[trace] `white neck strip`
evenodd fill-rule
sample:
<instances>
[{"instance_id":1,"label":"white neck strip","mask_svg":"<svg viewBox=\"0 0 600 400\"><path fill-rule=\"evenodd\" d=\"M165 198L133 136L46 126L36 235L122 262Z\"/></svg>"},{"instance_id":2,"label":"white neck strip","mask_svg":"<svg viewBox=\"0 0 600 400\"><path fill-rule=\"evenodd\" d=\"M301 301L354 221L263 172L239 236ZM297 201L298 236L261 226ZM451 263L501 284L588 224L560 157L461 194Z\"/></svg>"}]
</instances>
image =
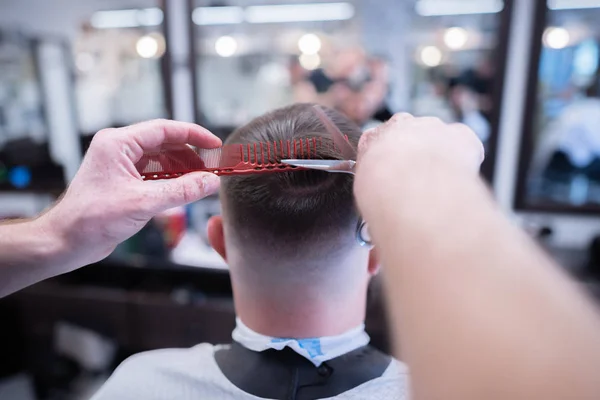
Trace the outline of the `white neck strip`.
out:
<instances>
[{"instance_id":1,"label":"white neck strip","mask_svg":"<svg viewBox=\"0 0 600 400\"><path fill-rule=\"evenodd\" d=\"M317 367L324 362L355 350L368 344L371 338L366 334L364 323L340 335L311 338L298 339L290 338L277 338L263 335L256 332L247 327L239 318L236 318L236 327L232 334L232 339L252 351L261 352L270 349L281 350L288 347L309 360Z\"/></svg>"}]
</instances>

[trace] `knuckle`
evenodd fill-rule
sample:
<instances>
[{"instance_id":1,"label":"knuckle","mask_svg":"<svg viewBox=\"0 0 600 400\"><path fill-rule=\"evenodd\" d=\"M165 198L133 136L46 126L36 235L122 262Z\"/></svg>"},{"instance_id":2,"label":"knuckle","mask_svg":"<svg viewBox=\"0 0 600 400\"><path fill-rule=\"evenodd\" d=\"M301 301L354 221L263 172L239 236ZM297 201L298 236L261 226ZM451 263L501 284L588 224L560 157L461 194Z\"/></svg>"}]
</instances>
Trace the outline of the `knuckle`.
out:
<instances>
[{"instance_id":1,"label":"knuckle","mask_svg":"<svg viewBox=\"0 0 600 400\"><path fill-rule=\"evenodd\" d=\"M365 153L368 148L371 135L374 133L370 132L361 137L358 144L358 152L359 156Z\"/></svg>"},{"instance_id":2,"label":"knuckle","mask_svg":"<svg viewBox=\"0 0 600 400\"><path fill-rule=\"evenodd\" d=\"M399 123L411 118L412 117L410 114L403 112L399 113L397 113L393 115L390 119L390 122L393 123Z\"/></svg>"},{"instance_id":3,"label":"knuckle","mask_svg":"<svg viewBox=\"0 0 600 400\"><path fill-rule=\"evenodd\" d=\"M457 130L464 131L471 131L471 130L468 126L463 123L454 123L449 126L456 128Z\"/></svg>"},{"instance_id":4,"label":"knuckle","mask_svg":"<svg viewBox=\"0 0 600 400\"><path fill-rule=\"evenodd\" d=\"M99 131L95 134L92 140L93 141L100 141L108 139L106 138L110 136L111 136L114 130L113 128L107 128Z\"/></svg>"},{"instance_id":5,"label":"knuckle","mask_svg":"<svg viewBox=\"0 0 600 400\"><path fill-rule=\"evenodd\" d=\"M91 144L90 142L90 147L94 148L97 147L105 147L109 143L113 142L118 136L114 135L114 128L106 128L108 129L103 129L97 132L92 139Z\"/></svg>"},{"instance_id":6,"label":"knuckle","mask_svg":"<svg viewBox=\"0 0 600 400\"><path fill-rule=\"evenodd\" d=\"M169 124L169 120L162 118L157 118L159 119L154 119L150 121L149 122L154 125L158 126L163 127Z\"/></svg>"},{"instance_id":7,"label":"knuckle","mask_svg":"<svg viewBox=\"0 0 600 400\"><path fill-rule=\"evenodd\" d=\"M370 137L371 136L376 136L380 131L382 127L382 125L377 125L379 126L374 127L363 132L362 136L361 134L361 139L366 140L366 138Z\"/></svg>"},{"instance_id":8,"label":"knuckle","mask_svg":"<svg viewBox=\"0 0 600 400\"><path fill-rule=\"evenodd\" d=\"M376 127L371 129L363 133L359 141L359 146L364 146L368 143L376 138L380 135L382 130L382 126L378 126Z\"/></svg>"},{"instance_id":9,"label":"knuckle","mask_svg":"<svg viewBox=\"0 0 600 400\"><path fill-rule=\"evenodd\" d=\"M398 113L396 113L391 117L389 121L392 123L394 123L399 122L402 118L402 114Z\"/></svg>"},{"instance_id":10,"label":"knuckle","mask_svg":"<svg viewBox=\"0 0 600 400\"><path fill-rule=\"evenodd\" d=\"M450 126L455 134L460 135L464 137L470 137L477 138L476 134L475 133L471 128L464 124L460 123L455 123Z\"/></svg>"},{"instance_id":11,"label":"knuckle","mask_svg":"<svg viewBox=\"0 0 600 400\"><path fill-rule=\"evenodd\" d=\"M157 119L153 119L131 125L125 128L130 132L136 133L141 132L149 128L155 128L164 129L168 125L169 121L163 118L159 118Z\"/></svg>"},{"instance_id":12,"label":"knuckle","mask_svg":"<svg viewBox=\"0 0 600 400\"><path fill-rule=\"evenodd\" d=\"M422 120L425 123L431 124L440 125L444 124L442 120L441 119L437 117L430 116L428 117L423 117Z\"/></svg>"}]
</instances>

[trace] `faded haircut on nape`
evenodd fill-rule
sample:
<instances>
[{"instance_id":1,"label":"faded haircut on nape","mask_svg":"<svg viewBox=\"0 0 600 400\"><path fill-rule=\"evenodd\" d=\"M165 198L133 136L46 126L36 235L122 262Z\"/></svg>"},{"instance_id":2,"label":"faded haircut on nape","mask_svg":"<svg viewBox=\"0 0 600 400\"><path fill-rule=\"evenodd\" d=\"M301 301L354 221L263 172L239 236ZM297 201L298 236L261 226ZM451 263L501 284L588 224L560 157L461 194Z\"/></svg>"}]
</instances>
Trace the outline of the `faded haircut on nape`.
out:
<instances>
[{"instance_id":1,"label":"faded haircut on nape","mask_svg":"<svg viewBox=\"0 0 600 400\"><path fill-rule=\"evenodd\" d=\"M221 189L225 227L228 236L235 246L247 249L249 258L258 250L268 263L269 253L275 258L300 260L313 258L317 255L332 256L356 243L354 237L358 216L354 203L352 190L353 178L347 174L336 174L319 171L293 171L267 174L223 177ZM238 144L319 138L321 144L312 158L329 159L340 159L341 155L333 147L333 139L315 111L313 104L297 104L275 110L257 118L233 132L226 140L226 144ZM322 107L323 111L348 139L352 145L356 147L361 134L359 126L337 111Z\"/></svg>"}]
</instances>

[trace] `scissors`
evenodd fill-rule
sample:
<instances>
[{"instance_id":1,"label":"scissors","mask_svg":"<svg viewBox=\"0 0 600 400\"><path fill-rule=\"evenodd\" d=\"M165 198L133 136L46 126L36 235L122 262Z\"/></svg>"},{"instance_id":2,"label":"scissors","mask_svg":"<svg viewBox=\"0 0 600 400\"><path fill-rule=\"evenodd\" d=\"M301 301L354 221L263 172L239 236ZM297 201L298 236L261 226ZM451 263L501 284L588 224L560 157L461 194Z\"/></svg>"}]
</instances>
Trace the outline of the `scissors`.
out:
<instances>
[{"instance_id":1,"label":"scissors","mask_svg":"<svg viewBox=\"0 0 600 400\"><path fill-rule=\"evenodd\" d=\"M318 160L296 159L285 159L281 162L293 166L309 169L318 170L334 173L338 173L355 174L355 170L356 162L352 160Z\"/></svg>"},{"instance_id":2,"label":"scissors","mask_svg":"<svg viewBox=\"0 0 600 400\"><path fill-rule=\"evenodd\" d=\"M324 171L332 173L345 173L355 175L354 170L356 162L352 160L313 160L291 159L285 159L281 161L286 164L304 168ZM366 221L360 218L357 225L356 234L356 238L360 245L367 247L371 247L373 246Z\"/></svg>"},{"instance_id":3,"label":"scissors","mask_svg":"<svg viewBox=\"0 0 600 400\"><path fill-rule=\"evenodd\" d=\"M347 140L343 134L319 106L314 106L313 108L328 131L331 135L336 146L344 159L340 160L321 160L299 159L285 159L281 160L282 163L307 169L318 170L333 173L342 173L355 175L356 160L357 152ZM359 217L356 230L356 238L359 244L366 247L373 247L373 245L366 221Z\"/></svg>"}]
</instances>

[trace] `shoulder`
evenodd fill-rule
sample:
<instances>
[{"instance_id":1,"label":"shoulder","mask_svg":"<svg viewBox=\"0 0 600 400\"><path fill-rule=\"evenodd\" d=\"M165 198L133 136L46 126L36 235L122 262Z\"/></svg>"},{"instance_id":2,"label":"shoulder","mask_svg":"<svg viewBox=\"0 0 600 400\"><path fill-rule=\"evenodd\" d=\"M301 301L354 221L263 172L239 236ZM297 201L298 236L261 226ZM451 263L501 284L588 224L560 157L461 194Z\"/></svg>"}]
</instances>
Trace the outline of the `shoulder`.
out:
<instances>
[{"instance_id":1,"label":"shoulder","mask_svg":"<svg viewBox=\"0 0 600 400\"><path fill-rule=\"evenodd\" d=\"M134 355L125 360L114 372L104 385L93 398L93 400L116 399L143 399L165 398L163 394L183 389L201 379L199 372L210 375L211 367L214 363L213 355L215 347L209 344L201 344L188 349L164 349L145 352Z\"/></svg>"},{"instance_id":2,"label":"shoulder","mask_svg":"<svg viewBox=\"0 0 600 400\"><path fill-rule=\"evenodd\" d=\"M178 348L154 350L135 354L124 361L119 368L133 368L135 369L140 368L149 369L160 368L166 366L170 368L176 368L180 366L186 367L191 363L197 363L202 362L205 357L212 357L214 353L215 348L212 344L203 343L190 348Z\"/></svg>"},{"instance_id":3,"label":"shoulder","mask_svg":"<svg viewBox=\"0 0 600 400\"><path fill-rule=\"evenodd\" d=\"M379 395L381 399L398 399L407 400L410 398L409 371L407 365L399 361L394 358L386 371L379 380L381 393Z\"/></svg>"},{"instance_id":4,"label":"shoulder","mask_svg":"<svg viewBox=\"0 0 600 400\"><path fill-rule=\"evenodd\" d=\"M163 349L144 352L136 354L126 359L113 373L113 377L125 374L142 375L151 375L172 374L178 372L183 372L200 367L205 369L207 364L214 360L213 356L215 347L209 344L201 344L187 349Z\"/></svg>"},{"instance_id":5,"label":"shoulder","mask_svg":"<svg viewBox=\"0 0 600 400\"><path fill-rule=\"evenodd\" d=\"M408 377L409 373L409 370L407 365L400 361L392 357L392 361L383 376L387 376Z\"/></svg>"},{"instance_id":6,"label":"shoulder","mask_svg":"<svg viewBox=\"0 0 600 400\"><path fill-rule=\"evenodd\" d=\"M350 390L329 399L327 400L365 400L369 399L388 400L406 400L410 399L409 376L409 372L407 366L393 357L392 360L382 375Z\"/></svg>"},{"instance_id":7,"label":"shoulder","mask_svg":"<svg viewBox=\"0 0 600 400\"><path fill-rule=\"evenodd\" d=\"M381 376L340 395L337 398L341 400L354 400L375 398L381 400L407 400L410 398L409 381L409 372L407 366L403 363L393 358L392 361L382 376Z\"/></svg>"}]
</instances>

